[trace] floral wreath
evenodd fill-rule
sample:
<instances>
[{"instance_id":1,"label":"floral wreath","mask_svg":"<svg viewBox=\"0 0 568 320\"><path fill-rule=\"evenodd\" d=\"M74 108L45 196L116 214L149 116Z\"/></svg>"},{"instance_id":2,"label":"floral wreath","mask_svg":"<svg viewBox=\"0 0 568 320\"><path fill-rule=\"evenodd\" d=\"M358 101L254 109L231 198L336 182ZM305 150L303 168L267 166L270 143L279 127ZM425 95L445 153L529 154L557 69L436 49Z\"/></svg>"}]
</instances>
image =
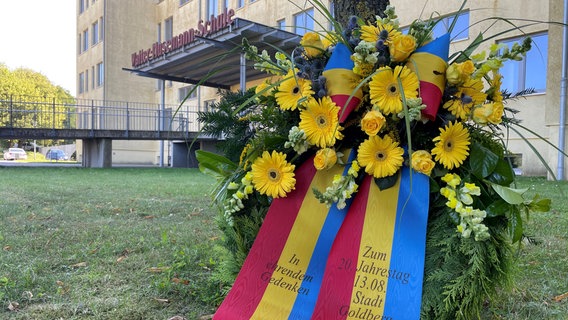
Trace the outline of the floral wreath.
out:
<instances>
[{"instance_id":1,"label":"floral wreath","mask_svg":"<svg viewBox=\"0 0 568 320\"><path fill-rule=\"evenodd\" d=\"M392 187L403 165L430 177L431 192L422 314L424 318L441 319L478 314L486 295L494 294L496 286L507 282L512 261L511 244L521 240L523 216L531 211L548 211L550 202L546 199L525 200L522 195L526 190L513 189L515 178L504 139L504 132L519 122L513 117L516 111L506 106L506 101L516 95L502 91L500 69L506 60L520 60L532 46L530 38L510 48L503 45L491 45L488 52L471 54L483 40L481 35L465 50L450 57L440 73L444 81L438 102L433 105L425 103L425 88L421 86L420 75L412 58L418 49L432 42L432 31L436 21L414 21L406 34L402 32L393 7L388 7L383 16L370 23L353 16L344 29L336 25L337 32L307 32L291 55L278 51L273 58L265 51L260 52L245 40L243 46L247 58L255 62L255 67L273 76L261 83L238 104L232 104L233 126L243 129L231 142L241 145L238 162L205 153L198 153L201 168L218 173L221 177L215 199L222 211L221 230L235 232L247 225L243 219L267 208L271 199L284 197L295 188L295 167L311 158L316 170L326 170L337 165L351 165L344 175L336 175L325 190L312 190L321 202L341 208L357 193L359 184L365 175L371 175L381 190ZM354 68L327 75L325 68L334 52L347 47ZM339 104L334 101L330 81L331 77L351 93ZM345 155L350 150L357 152L354 160L349 161ZM225 135L231 138L231 130L225 127ZM201 120L207 122L206 114L201 114Z\"/></svg>"}]
</instances>

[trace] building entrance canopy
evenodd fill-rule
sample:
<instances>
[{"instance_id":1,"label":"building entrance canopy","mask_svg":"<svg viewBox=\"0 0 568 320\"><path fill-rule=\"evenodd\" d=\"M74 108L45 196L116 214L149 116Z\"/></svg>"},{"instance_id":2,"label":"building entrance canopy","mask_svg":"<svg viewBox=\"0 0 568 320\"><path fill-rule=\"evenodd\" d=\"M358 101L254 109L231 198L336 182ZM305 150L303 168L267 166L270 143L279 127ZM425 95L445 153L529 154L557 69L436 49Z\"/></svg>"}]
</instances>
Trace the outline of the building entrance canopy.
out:
<instances>
[{"instance_id":1,"label":"building entrance canopy","mask_svg":"<svg viewBox=\"0 0 568 320\"><path fill-rule=\"evenodd\" d=\"M244 60L241 48L242 41L245 37L250 44L257 47L259 53L266 49L272 55L277 49L289 53L298 45L301 39L299 35L239 18L235 18L229 22L227 26L209 34L205 37L192 34L181 34L174 40L178 42L183 41L189 42L176 49L164 53L164 47L166 43L161 44L157 43L150 49L132 54L132 60L133 68L123 68L123 70L133 72L139 75L159 79L194 84L200 83L205 86L227 89L234 85L239 84L244 88L244 82L266 77L266 72L253 69L253 62ZM168 43L170 49L173 43Z\"/></svg>"}]
</instances>

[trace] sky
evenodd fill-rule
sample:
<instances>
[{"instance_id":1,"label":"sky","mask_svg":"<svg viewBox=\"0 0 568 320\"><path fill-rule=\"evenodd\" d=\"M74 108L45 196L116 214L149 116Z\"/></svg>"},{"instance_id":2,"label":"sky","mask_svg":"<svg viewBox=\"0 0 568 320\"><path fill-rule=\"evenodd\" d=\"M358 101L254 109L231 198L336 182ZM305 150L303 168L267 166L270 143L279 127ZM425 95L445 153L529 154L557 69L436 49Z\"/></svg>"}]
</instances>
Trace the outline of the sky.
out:
<instances>
[{"instance_id":1,"label":"sky","mask_svg":"<svg viewBox=\"0 0 568 320\"><path fill-rule=\"evenodd\" d=\"M0 0L0 61L12 69L24 67L43 74L54 84L69 90L71 94L75 96L76 84L76 0Z\"/></svg>"}]
</instances>

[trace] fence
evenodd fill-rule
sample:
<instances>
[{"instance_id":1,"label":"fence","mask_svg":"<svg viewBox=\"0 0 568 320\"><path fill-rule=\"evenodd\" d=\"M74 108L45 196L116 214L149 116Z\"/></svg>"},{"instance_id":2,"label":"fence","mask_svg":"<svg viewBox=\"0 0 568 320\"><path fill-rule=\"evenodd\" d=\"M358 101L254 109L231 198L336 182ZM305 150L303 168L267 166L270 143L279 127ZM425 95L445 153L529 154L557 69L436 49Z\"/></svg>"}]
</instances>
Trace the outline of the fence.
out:
<instances>
[{"instance_id":1,"label":"fence","mask_svg":"<svg viewBox=\"0 0 568 320\"><path fill-rule=\"evenodd\" d=\"M167 105L133 102L74 99L66 100L51 98L23 96L0 96L0 127L9 128L81 129L98 130L152 131L198 132L201 128L197 118L198 107L190 105Z\"/></svg>"}]
</instances>

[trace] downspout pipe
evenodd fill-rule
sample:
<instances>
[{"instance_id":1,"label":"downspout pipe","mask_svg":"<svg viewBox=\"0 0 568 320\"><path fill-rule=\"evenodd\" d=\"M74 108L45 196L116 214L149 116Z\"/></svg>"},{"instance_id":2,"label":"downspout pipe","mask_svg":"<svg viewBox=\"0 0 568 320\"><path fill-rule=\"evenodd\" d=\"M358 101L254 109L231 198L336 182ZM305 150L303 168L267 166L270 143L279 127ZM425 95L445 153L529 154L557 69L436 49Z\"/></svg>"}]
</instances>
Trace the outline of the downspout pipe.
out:
<instances>
[{"instance_id":1,"label":"downspout pipe","mask_svg":"<svg viewBox=\"0 0 568 320\"><path fill-rule=\"evenodd\" d=\"M165 110L165 92L166 80L161 80L161 93L159 119L158 128L160 132L161 135L163 130L164 132ZM162 168L164 167L164 140L160 140L159 147L159 167Z\"/></svg>"},{"instance_id":2,"label":"downspout pipe","mask_svg":"<svg viewBox=\"0 0 568 320\"><path fill-rule=\"evenodd\" d=\"M558 149L559 147L558 157L557 178L560 180L564 180L565 142L565 136L567 99L568 81L568 52L567 48L568 44L568 0L563 0L563 31L562 62L562 70L560 94L560 107L559 128Z\"/></svg>"}]
</instances>

